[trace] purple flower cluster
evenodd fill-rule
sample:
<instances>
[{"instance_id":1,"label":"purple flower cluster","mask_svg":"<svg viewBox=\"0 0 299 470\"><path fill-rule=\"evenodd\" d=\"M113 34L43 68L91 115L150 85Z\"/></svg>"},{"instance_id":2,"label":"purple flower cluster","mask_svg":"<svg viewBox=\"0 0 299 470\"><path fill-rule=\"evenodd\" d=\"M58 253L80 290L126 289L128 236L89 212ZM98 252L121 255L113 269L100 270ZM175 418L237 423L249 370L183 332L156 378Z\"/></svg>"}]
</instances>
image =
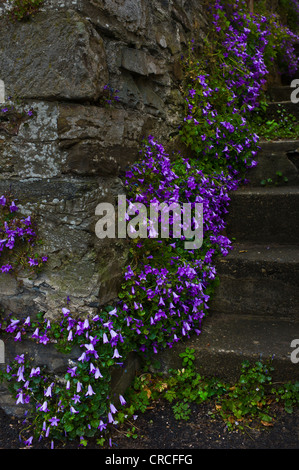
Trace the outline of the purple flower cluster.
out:
<instances>
[{"instance_id":1,"label":"purple flower cluster","mask_svg":"<svg viewBox=\"0 0 299 470\"><path fill-rule=\"evenodd\" d=\"M14 201L9 196L2 195L0 198L0 255L10 259L11 262L3 264L0 268L2 273L12 272L13 271L20 268L20 260L18 257L12 261L14 257L14 250L22 244L26 244L33 249L37 236L31 216L20 218L14 217L14 213L18 212L18 208ZM38 257L31 255L33 256L26 256L25 264L29 267L37 267L47 261L47 256Z\"/></svg>"},{"instance_id":2,"label":"purple flower cluster","mask_svg":"<svg viewBox=\"0 0 299 470\"><path fill-rule=\"evenodd\" d=\"M265 85L268 72L265 62L264 53L271 33L270 29L266 27L267 21L266 17L257 17L244 15L244 11L239 4L244 3L237 0L234 12L229 16L230 26L226 29L222 28L223 22L228 19L220 0L217 0L214 7L216 11L214 14L214 25L217 32L221 32L222 46L224 53L223 74L226 78L226 83L227 87L232 93L232 100L228 102L228 106L236 105L244 112L250 111L259 106L259 100L262 88ZM253 41L253 28L255 29L254 42ZM228 64L233 66L233 74ZM255 54L251 53L254 48Z\"/></svg>"},{"instance_id":3,"label":"purple flower cluster","mask_svg":"<svg viewBox=\"0 0 299 470\"><path fill-rule=\"evenodd\" d=\"M5 128L8 133L13 135L17 135L21 123L33 118L36 114L33 108L28 108L17 98L13 99L12 97L8 97L6 105L2 108L0 108L0 115L1 127Z\"/></svg>"},{"instance_id":4,"label":"purple flower cluster","mask_svg":"<svg viewBox=\"0 0 299 470\"><path fill-rule=\"evenodd\" d=\"M114 102L118 102L119 101L119 97L118 96L119 90L115 89L114 89L109 85L105 85L103 88L103 100L105 104L110 105Z\"/></svg>"},{"instance_id":5,"label":"purple flower cluster","mask_svg":"<svg viewBox=\"0 0 299 470\"><path fill-rule=\"evenodd\" d=\"M129 194L128 203L140 202L147 206L154 203L203 203L204 243L200 250L186 253L182 248L181 239L172 242L163 240L141 240L136 245L132 262L126 269L123 290L119 307L127 322L126 337L134 338L135 348L148 353L172 345L182 337L188 337L191 332L200 333L202 319L208 308L210 287L216 279L215 258L218 254L225 256L231 248L231 242L223 233L225 226L225 217L229 203L229 191L236 190L243 181L244 171L256 165L255 157L257 153L259 136L249 131L248 116L259 107L261 95L269 72L267 62L268 47L276 22L275 16L270 22L265 16L249 15L245 3L239 0L226 8L220 0L211 8L215 35L218 39L214 53L222 59L216 68L211 68L212 75L199 64L196 69L196 60L191 61L190 85L186 93L186 114L181 134L194 153L195 157L187 159L180 156L171 160L162 147L150 136L139 161L126 174L125 184ZM292 47L294 35L285 29L283 37L290 39L283 46L289 59L290 71L297 66ZM207 57L207 70L211 66ZM152 228L148 226L150 237Z\"/></svg>"},{"instance_id":6,"label":"purple flower cluster","mask_svg":"<svg viewBox=\"0 0 299 470\"><path fill-rule=\"evenodd\" d=\"M220 0L216 0L213 8L215 10L213 23L217 32L221 32L224 36L223 46L227 47L227 57L234 57L240 67L247 66L250 73L247 79L251 79L251 86L254 79L260 90L266 82L265 77L269 72L269 68L274 61L274 57L279 57L280 61L280 66L284 65L290 75L298 69L298 59L294 51L294 45L299 39L298 35L293 32L289 27L283 25L278 15L274 13L262 15L258 14L247 14L247 4L242 0L237 0L232 4L226 4ZM299 5L298 0L292 0L293 7L299 14ZM223 21L229 20L230 24L228 31L224 26ZM254 100L255 106L258 100ZM255 96L258 98L259 93ZM236 66L236 73L238 69Z\"/></svg>"},{"instance_id":7,"label":"purple flower cluster","mask_svg":"<svg viewBox=\"0 0 299 470\"><path fill-rule=\"evenodd\" d=\"M209 299L206 288L215 280L216 274L214 263L214 257L218 252L225 256L231 248L230 240L222 234L225 224L224 219L229 203L228 191L238 188L238 181L231 176L226 176L222 173L207 176L198 167L197 161L180 158L174 162L171 162L163 147L150 136L140 162L134 165L126 175L126 187L130 196L128 202L142 202L148 208L150 204L163 202L169 205L174 202L179 204L188 203L193 207L197 203L203 203L203 220L204 246L198 250L184 250L182 243L184 236L179 239L153 240L147 239L137 242L135 252L139 262L134 270L131 265L127 266L124 276L126 281L119 308L124 316L126 324L125 337L133 337L137 348L144 352L157 352L162 347L171 346L183 337L189 337L191 331L199 334L201 330L201 321L208 307L207 303Z\"/></svg>"},{"instance_id":8,"label":"purple flower cluster","mask_svg":"<svg viewBox=\"0 0 299 470\"><path fill-rule=\"evenodd\" d=\"M58 426L60 421L65 422L65 415L78 415L84 405L94 395L101 395L100 390L106 390L106 394L109 394L108 379L106 361L110 361L110 365L122 365L121 358L121 350L124 340L120 330L117 326L118 316L116 309L111 310L106 314L106 318L95 315L94 317L83 320L72 318L69 308L62 308L63 317L59 326L59 333L64 335L65 343L72 347L76 344L82 348L80 356L67 370L65 386L58 385L57 380L50 377L40 367L26 366L24 354L15 357L14 366L7 366L7 373L11 373L10 380L14 378L17 384L16 404L28 404L34 398L36 413L41 413L43 422L41 437L51 437L51 428ZM26 336L44 345L50 342L56 342L56 335L57 329L49 320L45 320L37 326L28 317L22 320L12 319L4 331L15 335L15 341L20 341ZM104 412L97 424L95 431L103 431L111 424L116 424L115 417L117 410L114 404L110 401L105 416ZM36 384L37 380L42 385L43 395L36 401ZM121 405L127 404L124 398L121 394L117 399ZM94 422L93 425L87 424L88 429L95 428ZM35 325L33 332L29 333L33 325Z\"/></svg>"}]
</instances>

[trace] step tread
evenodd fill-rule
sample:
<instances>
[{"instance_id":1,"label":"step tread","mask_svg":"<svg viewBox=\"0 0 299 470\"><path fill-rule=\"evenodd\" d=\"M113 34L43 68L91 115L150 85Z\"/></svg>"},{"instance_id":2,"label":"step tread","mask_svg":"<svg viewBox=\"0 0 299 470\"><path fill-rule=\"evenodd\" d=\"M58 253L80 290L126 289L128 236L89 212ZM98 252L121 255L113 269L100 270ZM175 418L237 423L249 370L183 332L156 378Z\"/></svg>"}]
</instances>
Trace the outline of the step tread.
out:
<instances>
[{"instance_id":1,"label":"step tread","mask_svg":"<svg viewBox=\"0 0 299 470\"><path fill-rule=\"evenodd\" d=\"M261 156L274 155L285 156L289 158L293 155L299 153L299 139L284 140L286 139L279 139L275 140L259 140L259 149L256 158L257 161Z\"/></svg>"},{"instance_id":2,"label":"step tread","mask_svg":"<svg viewBox=\"0 0 299 470\"><path fill-rule=\"evenodd\" d=\"M287 113L289 113L293 115L298 118L299 114L299 110L298 103L293 102L289 100L287 101L278 101L268 102L268 105L266 111L267 119L270 118L277 117L277 113L278 109L283 109Z\"/></svg>"},{"instance_id":3,"label":"step tread","mask_svg":"<svg viewBox=\"0 0 299 470\"><path fill-rule=\"evenodd\" d=\"M278 319L295 319L299 321L299 293L298 289L299 279L299 246L257 245L250 243L240 243L234 245L234 249L224 258L217 259L216 268L220 281L211 300L210 309L224 313L232 313L241 315L248 314L258 316L274 316Z\"/></svg>"},{"instance_id":4,"label":"step tread","mask_svg":"<svg viewBox=\"0 0 299 470\"><path fill-rule=\"evenodd\" d=\"M229 193L230 198L228 212L226 216L226 232L229 238L234 237L238 243L273 244L289 245L298 243L299 223L299 186L290 186L288 185L284 186L252 187L254 186L240 188Z\"/></svg>"},{"instance_id":5,"label":"step tread","mask_svg":"<svg viewBox=\"0 0 299 470\"><path fill-rule=\"evenodd\" d=\"M285 89L292 88L288 85L272 85L274 86L270 86L272 87L268 89L267 92L271 92L270 91L278 89L278 90L281 89Z\"/></svg>"},{"instance_id":6,"label":"step tread","mask_svg":"<svg viewBox=\"0 0 299 470\"><path fill-rule=\"evenodd\" d=\"M295 338L299 338L299 321L278 319L275 317L261 317L253 315L241 315L213 313L204 320L202 332L200 336L193 340L200 349L208 347L212 350L234 351L241 353L254 353L258 354L262 353L270 356L274 354L288 359L291 350L290 343Z\"/></svg>"},{"instance_id":7,"label":"step tread","mask_svg":"<svg viewBox=\"0 0 299 470\"><path fill-rule=\"evenodd\" d=\"M298 103L294 103L290 100L284 100L282 101L274 101L268 102L268 105L280 105L278 104L285 105L295 105Z\"/></svg>"},{"instance_id":8,"label":"step tread","mask_svg":"<svg viewBox=\"0 0 299 470\"><path fill-rule=\"evenodd\" d=\"M299 245L261 244L235 243L232 250L224 259L221 259L220 262L224 262L231 259L233 260L237 258L248 261L253 261L255 262L259 260L267 262L286 263L299 264Z\"/></svg>"},{"instance_id":9,"label":"step tread","mask_svg":"<svg viewBox=\"0 0 299 470\"><path fill-rule=\"evenodd\" d=\"M285 186L271 186L263 187L265 186L257 187L253 187L243 186L236 190L230 193L230 195L235 194L233 195L239 196L246 195L246 196L250 195L257 196L278 196L283 194L286 195L299 195L299 186L283 185Z\"/></svg>"},{"instance_id":10,"label":"step tread","mask_svg":"<svg viewBox=\"0 0 299 470\"><path fill-rule=\"evenodd\" d=\"M284 145L288 147L291 145L294 146L298 146L299 148L299 139L285 139L269 140L265 140L261 139L259 142L259 146L264 147L275 145L280 146L280 147Z\"/></svg>"},{"instance_id":11,"label":"step tread","mask_svg":"<svg viewBox=\"0 0 299 470\"><path fill-rule=\"evenodd\" d=\"M197 336L192 336L187 340L178 342L171 350L165 351L157 357L161 364L161 369L166 372L171 368L179 367L180 361L179 354L187 348L195 348L196 366L202 375L220 377L227 379L237 378L240 371L240 366L243 361L248 360L252 362L259 360L265 361L272 358L275 369L275 378L282 380L292 380L299 376L298 364L291 362L291 342L299 337L299 321L283 320L267 316L266 318L252 315L237 315L214 312L202 320L202 332Z\"/></svg>"}]
</instances>

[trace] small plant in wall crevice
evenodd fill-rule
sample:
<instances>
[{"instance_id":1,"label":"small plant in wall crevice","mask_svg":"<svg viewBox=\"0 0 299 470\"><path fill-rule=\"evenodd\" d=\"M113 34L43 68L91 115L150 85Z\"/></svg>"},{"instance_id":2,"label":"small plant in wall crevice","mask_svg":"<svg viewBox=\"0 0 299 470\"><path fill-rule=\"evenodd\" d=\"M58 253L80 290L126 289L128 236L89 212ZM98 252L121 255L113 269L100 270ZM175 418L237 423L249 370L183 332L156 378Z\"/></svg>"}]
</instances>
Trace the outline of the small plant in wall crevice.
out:
<instances>
[{"instance_id":1,"label":"small plant in wall crevice","mask_svg":"<svg viewBox=\"0 0 299 470\"><path fill-rule=\"evenodd\" d=\"M41 6L44 2L44 0L9 0L7 6L8 6L8 10L7 14L10 20L15 21L23 21L28 19L36 14L39 10Z\"/></svg>"}]
</instances>

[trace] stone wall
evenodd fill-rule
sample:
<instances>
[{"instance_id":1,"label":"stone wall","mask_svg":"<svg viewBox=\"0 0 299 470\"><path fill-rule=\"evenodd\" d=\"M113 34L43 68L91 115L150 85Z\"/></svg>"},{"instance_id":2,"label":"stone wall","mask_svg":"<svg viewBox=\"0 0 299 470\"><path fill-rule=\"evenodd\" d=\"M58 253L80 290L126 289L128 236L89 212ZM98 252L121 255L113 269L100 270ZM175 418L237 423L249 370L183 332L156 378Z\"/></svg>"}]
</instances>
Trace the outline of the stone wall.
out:
<instances>
[{"instance_id":1,"label":"stone wall","mask_svg":"<svg viewBox=\"0 0 299 470\"><path fill-rule=\"evenodd\" d=\"M0 306L6 312L21 314L43 311L52 319L65 304L68 295L73 309L85 314L94 312L99 306L115 299L122 277L122 269L127 260L128 245L126 240L98 240L95 235L95 207L101 202L115 202L117 195L124 193L120 175L138 156L142 139L151 134L162 143L166 144L170 135L175 135L181 118L183 100L180 90L181 77L181 56L190 38L204 35L205 20L201 2L195 0L46 0L40 12L28 21L12 23L5 18L6 1L0 2L0 79L4 80L6 96L21 97L36 110L36 117L10 132L4 125L0 125L0 195L10 188L18 199L18 205L24 215L36 212L40 236L44 242L43 250L49 255L49 261L42 273L32 278L22 277L16 279L8 274L0 274ZM103 87L107 84L118 91L119 100L107 106L103 102Z\"/></svg>"}]
</instances>

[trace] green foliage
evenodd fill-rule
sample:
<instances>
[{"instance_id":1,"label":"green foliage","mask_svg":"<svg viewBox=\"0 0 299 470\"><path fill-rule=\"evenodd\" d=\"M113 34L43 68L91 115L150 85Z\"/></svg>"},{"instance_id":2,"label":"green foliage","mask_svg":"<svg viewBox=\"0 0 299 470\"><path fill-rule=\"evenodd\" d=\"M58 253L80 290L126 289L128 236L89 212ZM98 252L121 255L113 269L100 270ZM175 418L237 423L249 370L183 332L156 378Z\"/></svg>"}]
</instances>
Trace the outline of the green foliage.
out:
<instances>
[{"instance_id":1,"label":"green foliage","mask_svg":"<svg viewBox=\"0 0 299 470\"><path fill-rule=\"evenodd\" d=\"M8 13L9 18L13 21L19 21L26 20L33 16L37 13L44 2L44 0L9 0L10 7L11 7Z\"/></svg>"},{"instance_id":2,"label":"green foliage","mask_svg":"<svg viewBox=\"0 0 299 470\"><path fill-rule=\"evenodd\" d=\"M253 115L251 121L251 126L254 132L258 133L260 138L264 140L294 139L298 138L299 132L299 124L297 121L296 117L286 111L282 105L278 103L277 110L271 119L267 116L267 106L261 106Z\"/></svg>"},{"instance_id":3,"label":"green foliage","mask_svg":"<svg viewBox=\"0 0 299 470\"><path fill-rule=\"evenodd\" d=\"M26 428L26 432L32 432L36 438L47 437L61 440L82 438L81 446L90 437L103 438L103 430L109 430L110 423L101 424L101 419L108 414L111 401L109 397L110 390L111 372L116 365L118 358L112 358L112 351L110 343L103 343L104 330L102 324L110 320L110 313L113 309L109 306L101 312L101 318L85 319L90 334L89 341L93 337L94 349L88 342L86 335L87 327L79 319L77 323L65 312L61 321L51 323L40 314L35 322L30 323L31 332L35 330L31 337L42 342L52 344L62 353L67 353L77 347L83 355L75 361L69 361L69 367L63 378L58 376L45 367L36 367L34 360L25 353L17 357L6 369L0 371L0 381L5 380L12 394L19 403L34 402ZM69 325L81 330L71 341L67 339L70 333ZM86 360L84 356L90 349L92 356L92 362ZM54 417L58 419L57 425L50 424ZM27 387L21 388L23 382L28 383ZM116 321L113 327L117 330ZM111 414L111 424L113 419Z\"/></svg>"},{"instance_id":4,"label":"green foliage","mask_svg":"<svg viewBox=\"0 0 299 470\"><path fill-rule=\"evenodd\" d=\"M268 364L264 364L258 360L252 367L247 360L242 365L242 369L240 377L237 383L231 387L221 403L220 413L230 427L235 424L250 418L251 419L255 418L265 422L272 422L272 417L268 414L267 401L267 395L266 388L271 382L272 378L269 373L273 371L273 367Z\"/></svg>"},{"instance_id":5,"label":"green foliage","mask_svg":"<svg viewBox=\"0 0 299 470\"><path fill-rule=\"evenodd\" d=\"M179 355L182 359L182 366L191 368L193 367L193 363L195 359L195 354L194 356L195 350L191 348L186 348L185 352L184 352Z\"/></svg>"},{"instance_id":6,"label":"green foliage","mask_svg":"<svg viewBox=\"0 0 299 470\"><path fill-rule=\"evenodd\" d=\"M277 386L273 384L271 375L274 370L271 360L266 363L257 360L253 365L248 361L244 361L241 366L240 376L236 383L231 384L223 382L216 377L204 377L195 370L194 362L195 358L195 350L187 348L181 355L183 369L171 369L166 376L160 373L153 374L145 373L137 377L132 387L128 390L127 395L130 406L124 411L132 416L136 413L143 412L152 407L155 402L165 400L172 404L174 416L177 420L188 420L192 412L192 404L199 404L212 400L215 405L214 417L218 415L223 419L229 430L237 427L242 430L251 425L252 421L265 426L272 425L274 421L271 406L275 403L282 403L289 414L299 404L299 382L285 384Z\"/></svg>"},{"instance_id":7,"label":"green foliage","mask_svg":"<svg viewBox=\"0 0 299 470\"><path fill-rule=\"evenodd\" d=\"M277 171L275 175L275 178L273 179L269 177L265 179L261 180L260 184L262 185L260 186L268 186L275 185L275 186L288 183L288 179L285 175L284 177L283 174L281 171Z\"/></svg>"},{"instance_id":8,"label":"green foliage","mask_svg":"<svg viewBox=\"0 0 299 470\"><path fill-rule=\"evenodd\" d=\"M272 391L276 398L276 401L284 403L285 412L292 413L294 409L294 407L298 406L299 402L299 383L298 381L294 383L288 383L283 385L279 385L277 388L273 388Z\"/></svg>"}]
</instances>

